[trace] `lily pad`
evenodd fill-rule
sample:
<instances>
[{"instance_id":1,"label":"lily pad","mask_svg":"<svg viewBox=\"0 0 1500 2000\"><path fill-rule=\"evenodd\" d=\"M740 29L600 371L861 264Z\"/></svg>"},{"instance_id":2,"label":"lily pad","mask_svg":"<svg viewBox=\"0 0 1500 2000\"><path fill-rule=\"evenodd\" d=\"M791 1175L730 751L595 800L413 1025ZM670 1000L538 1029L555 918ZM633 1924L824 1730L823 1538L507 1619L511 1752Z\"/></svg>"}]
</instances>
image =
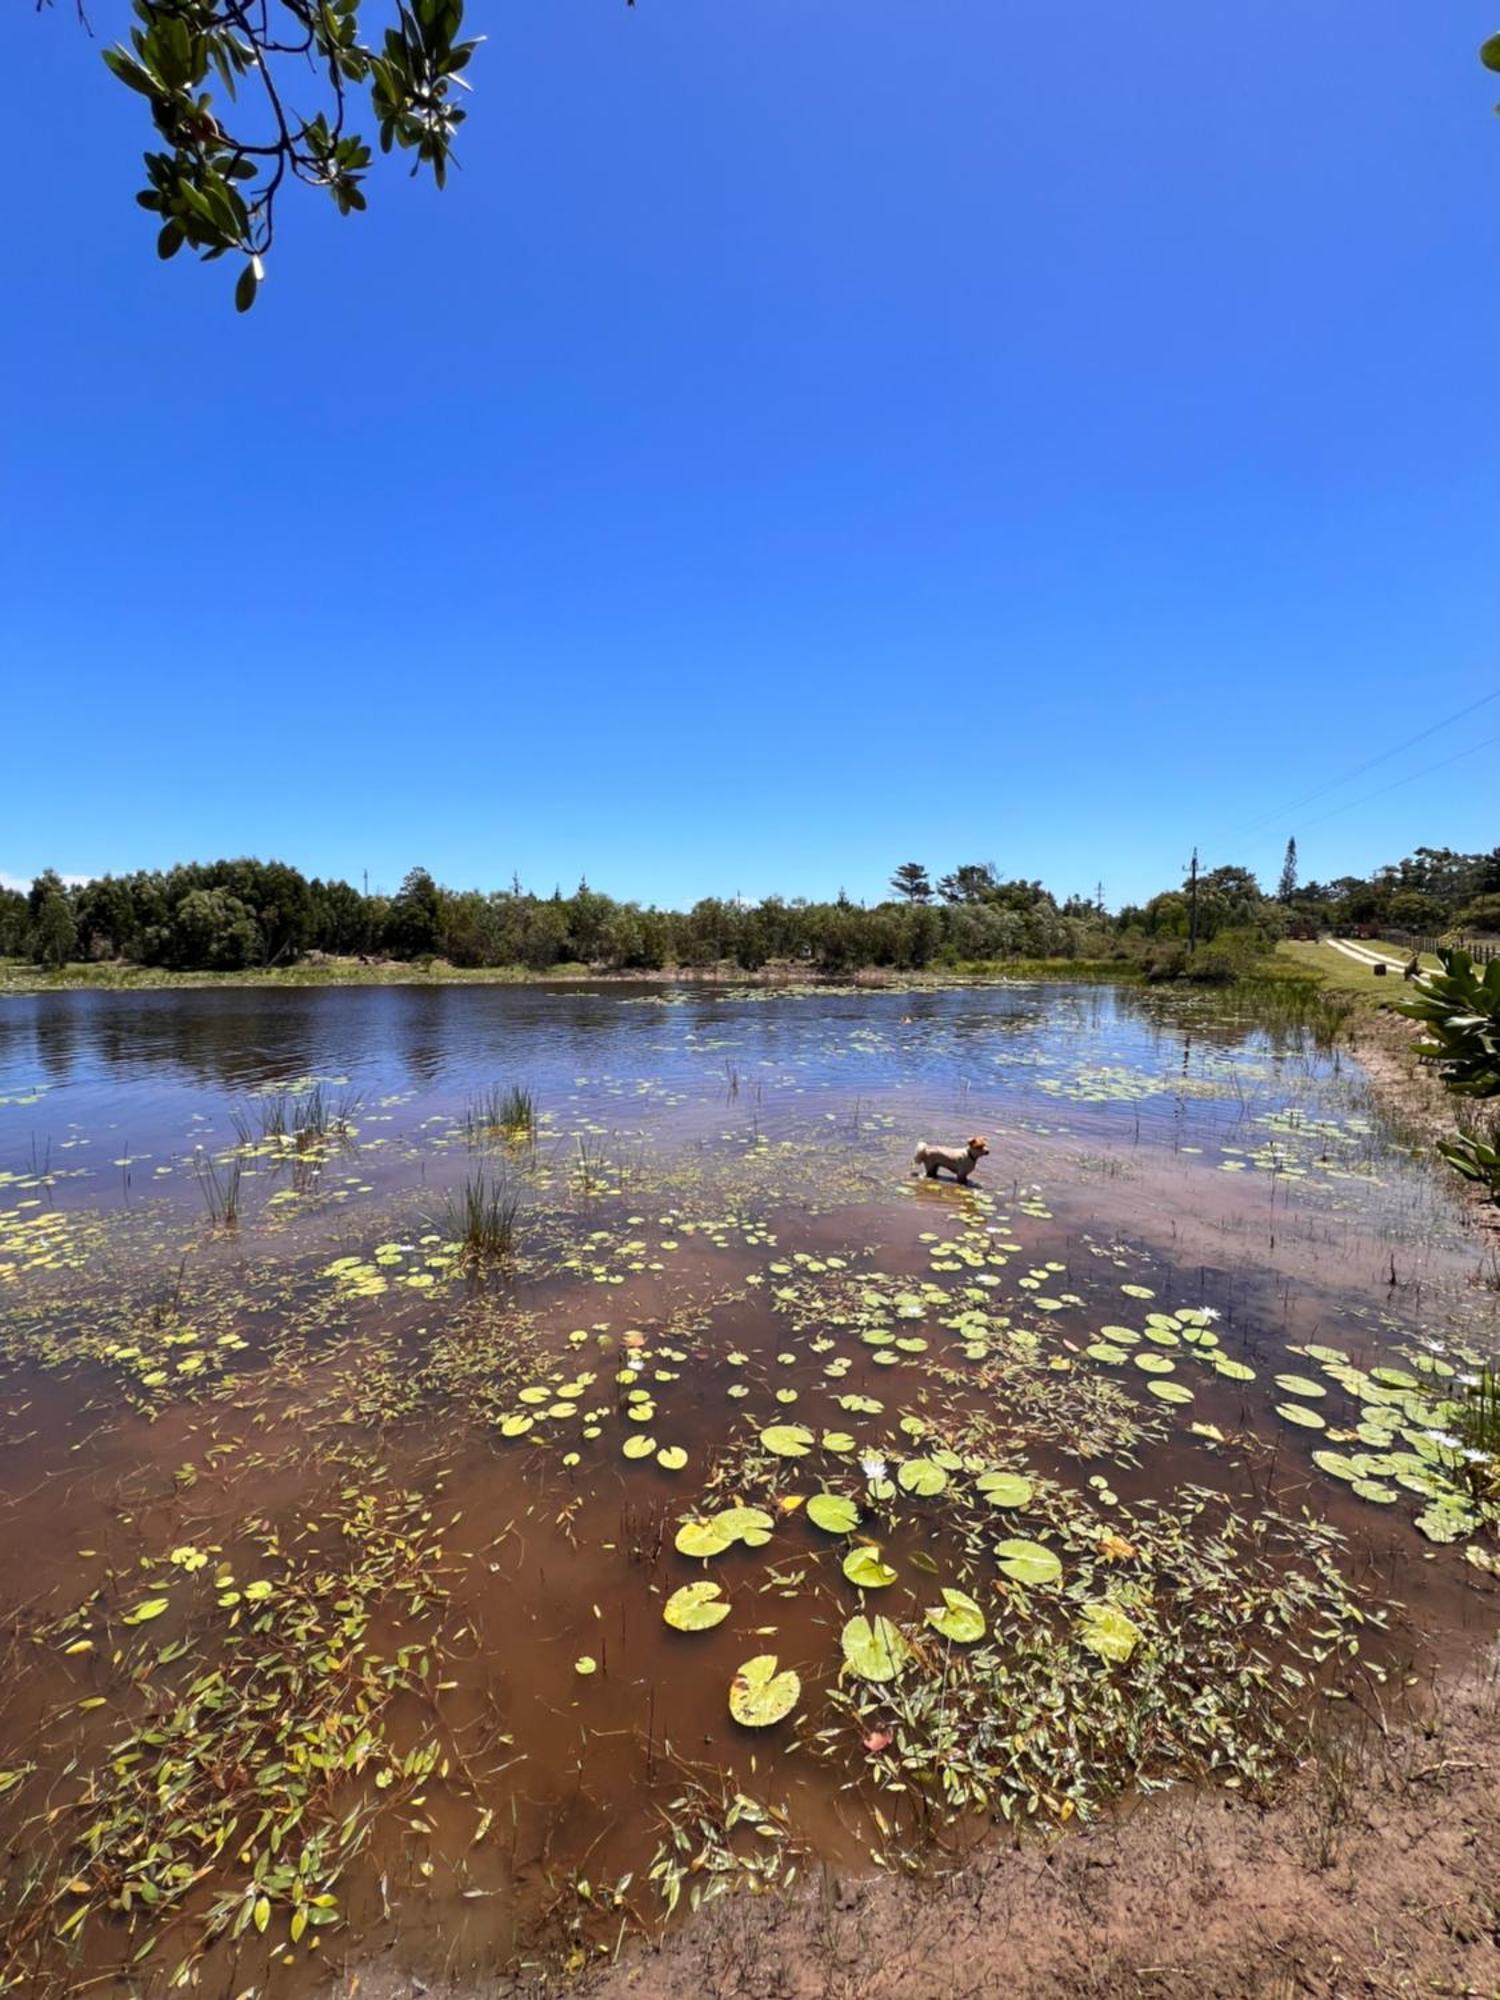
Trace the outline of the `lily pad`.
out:
<instances>
[{"instance_id":1,"label":"lily pad","mask_svg":"<svg viewBox=\"0 0 1500 2000\"><path fill-rule=\"evenodd\" d=\"M844 1576L862 1589L886 1588L897 1580L897 1572L881 1559L878 1549L868 1546L860 1546L849 1551L842 1564Z\"/></svg>"},{"instance_id":2,"label":"lily pad","mask_svg":"<svg viewBox=\"0 0 1500 2000\"><path fill-rule=\"evenodd\" d=\"M777 1655L764 1653L741 1664L734 1677L729 1690L729 1708L732 1718L745 1727L758 1728L770 1726L784 1719L796 1705L801 1695L800 1677L793 1669L780 1670Z\"/></svg>"},{"instance_id":3,"label":"lily pad","mask_svg":"<svg viewBox=\"0 0 1500 2000\"><path fill-rule=\"evenodd\" d=\"M1301 1427L1312 1429L1325 1429L1325 1419L1317 1412L1297 1403L1282 1403L1275 1406L1276 1413L1285 1420Z\"/></svg>"},{"instance_id":4,"label":"lily pad","mask_svg":"<svg viewBox=\"0 0 1500 2000\"><path fill-rule=\"evenodd\" d=\"M729 1614L731 1607L719 1584L710 1580L702 1580L682 1586L671 1594L663 1609L663 1621L674 1629L685 1632L693 1632L711 1629L721 1623Z\"/></svg>"},{"instance_id":5,"label":"lily pad","mask_svg":"<svg viewBox=\"0 0 1500 2000\"><path fill-rule=\"evenodd\" d=\"M845 1496L828 1493L819 1493L808 1500L806 1510L808 1518L819 1528L831 1534L848 1533L858 1526L860 1513L857 1503Z\"/></svg>"},{"instance_id":6,"label":"lily pad","mask_svg":"<svg viewBox=\"0 0 1500 2000\"><path fill-rule=\"evenodd\" d=\"M947 1484L947 1475L931 1459L920 1457L904 1461L897 1470L897 1481L904 1492L920 1497L931 1497L943 1491Z\"/></svg>"},{"instance_id":7,"label":"lily pad","mask_svg":"<svg viewBox=\"0 0 1500 2000\"><path fill-rule=\"evenodd\" d=\"M860 1678L874 1682L890 1681L897 1676L909 1657L910 1649L898 1626L883 1616L868 1618L862 1614L849 1620L843 1629L841 1644L846 1667Z\"/></svg>"},{"instance_id":8,"label":"lily pad","mask_svg":"<svg viewBox=\"0 0 1500 2000\"><path fill-rule=\"evenodd\" d=\"M995 1551L1002 1572L1019 1583L1035 1586L1054 1582L1061 1576L1062 1566L1057 1556L1049 1549L1035 1542L1023 1539L1008 1539L997 1544Z\"/></svg>"},{"instance_id":9,"label":"lily pad","mask_svg":"<svg viewBox=\"0 0 1500 2000\"><path fill-rule=\"evenodd\" d=\"M682 1523L677 1532L674 1545L679 1553L694 1558L709 1558L720 1554L729 1548L736 1537L724 1531L717 1519L707 1521L689 1520Z\"/></svg>"},{"instance_id":10,"label":"lily pad","mask_svg":"<svg viewBox=\"0 0 1500 2000\"><path fill-rule=\"evenodd\" d=\"M942 1591L943 1603L941 1607L929 1607L925 1614L927 1623L953 1643L973 1644L985 1636L986 1620L982 1608L972 1597L954 1588L944 1587Z\"/></svg>"},{"instance_id":11,"label":"lily pad","mask_svg":"<svg viewBox=\"0 0 1500 2000\"><path fill-rule=\"evenodd\" d=\"M804 1425L772 1425L760 1432L760 1442L764 1448L777 1456L792 1458L805 1456L812 1448L815 1441L814 1433Z\"/></svg>"},{"instance_id":12,"label":"lily pad","mask_svg":"<svg viewBox=\"0 0 1500 2000\"><path fill-rule=\"evenodd\" d=\"M1087 1603L1083 1606L1078 1623L1079 1640L1084 1647L1107 1660L1121 1662L1128 1660L1143 1636L1140 1629L1119 1607L1108 1600Z\"/></svg>"},{"instance_id":13,"label":"lily pad","mask_svg":"<svg viewBox=\"0 0 1500 2000\"><path fill-rule=\"evenodd\" d=\"M993 1507L1018 1508L1027 1506L1032 1498L1034 1489L1031 1481L1023 1475L1001 1471L989 1471L980 1475L976 1482L976 1489Z\"/></svg>"}]
</instances>

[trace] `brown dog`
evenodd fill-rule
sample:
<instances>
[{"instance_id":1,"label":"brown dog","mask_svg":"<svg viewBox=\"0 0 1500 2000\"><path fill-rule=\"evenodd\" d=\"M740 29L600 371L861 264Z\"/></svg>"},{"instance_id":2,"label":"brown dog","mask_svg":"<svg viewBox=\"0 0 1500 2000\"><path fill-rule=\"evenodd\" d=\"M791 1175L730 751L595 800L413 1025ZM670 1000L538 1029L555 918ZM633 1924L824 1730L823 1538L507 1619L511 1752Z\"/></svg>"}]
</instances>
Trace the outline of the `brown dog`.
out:
<instances>
[{"instance_id":1,"label":"brown dog","mask_svg":"<svg viewBox=\"0 0 1500 2000\"><path fill-rule=\"evenodd\" d=\"M960 1150L923 1142L916 1147L913 1157L913 1174L925 1169L928 1178L936 1178L940 1169L947 1168L960 1184L965 1184L977 1163L989 1150L986 1140L978 1135L969 1139L965 1148Z\"/></svg>"}]
</instances>

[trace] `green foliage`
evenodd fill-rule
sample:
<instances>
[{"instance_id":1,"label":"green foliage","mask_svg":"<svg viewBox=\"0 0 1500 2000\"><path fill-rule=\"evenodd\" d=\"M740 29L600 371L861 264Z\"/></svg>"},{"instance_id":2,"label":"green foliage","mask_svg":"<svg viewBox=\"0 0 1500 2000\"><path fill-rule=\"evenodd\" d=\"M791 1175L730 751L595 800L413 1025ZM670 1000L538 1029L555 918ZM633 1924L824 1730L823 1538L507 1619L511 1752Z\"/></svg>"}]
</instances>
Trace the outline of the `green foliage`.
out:
<instances>
[{"instance_id":1,"label":"green foliage","mask_svg":"<svg viewBox=\"0 0 1500 2000\"><path fill-rule=\"evenodd\" d=\"M413 172L427 166L441 189L465 113L453 95L478 43L461 39L463 0L397 0L393 10L370 0L271 0L255 9L238 0L135 0L129 43L105 50L103 59L119 81L146 99L161 147L145 153L146 185L136 200L159 219L157 254L167 260L186 247L210 261L231 252L244 257L233 295L241 312L253 305L274 236L277 198L288 180L325 191L344 215L366 208L363 180L373 157L370 143L347 123L360 103L374 120L382 152L398 148L413 155Z\"/></svg>"},{"instance_id":2,"label":"green foliage","mask_svg":"<svg viewBox=\"0 0 1500 2000\"><path fill-rule=\"evenodd\" d=\"M1397 1004L1397 1010L1422 1024L1429 1038L1418 1044L1418 1055L1435 1066L1449 1090L1469 1099L1490 1099L1500 1096L1500 959L1479 969L1466 951L1454 947L1440 953L1442 970L1422 978L1413 996ZM1500 1148L1492 1135L1463 1132L1438 1146L1443 1157L1468 1180L1487 1188L1500 1202Z\"/></svg>"},{"instance_id":3,"label":"green foliage","mask_svg":"<svg viewBox=\"0 0 1500 2000\"><path fill-rule=\"evenodd\" d=\"M1430 1037L1418 1045L1418 1054L1437 1067L1446 1085L1460 1095L1486 1099L1500 1094L1500 960L1478 969L1467 952L1455 947L1440 953L1442 970L1424 977L1413 996L1397 1004L1397 1010L1422 1024Z\"/></svg>"}]
</instances>

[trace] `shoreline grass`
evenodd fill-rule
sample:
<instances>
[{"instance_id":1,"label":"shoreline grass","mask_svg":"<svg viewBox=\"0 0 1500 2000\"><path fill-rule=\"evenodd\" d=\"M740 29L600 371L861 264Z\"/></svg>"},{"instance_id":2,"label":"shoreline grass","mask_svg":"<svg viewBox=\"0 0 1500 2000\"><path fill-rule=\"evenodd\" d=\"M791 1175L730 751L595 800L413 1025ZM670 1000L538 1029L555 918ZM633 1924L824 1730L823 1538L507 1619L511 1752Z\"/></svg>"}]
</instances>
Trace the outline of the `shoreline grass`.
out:
<instances>
[{"instance_id":1,"label":"shoreline grass","mask_svg":"<svg viewBox=\"0 0 1500 2000\"><path fill-rule=\"evenodd\" d=\"M336 959L306 961L285 968L258 968L228 972L176 970L119 963L79 964L53 969L0 959L0 996L69 991L131 991L217 989L292 989L351 986L433 985L664 984L727 986L825 985L916 986L1023 980L1087 983L1140 983L1140 969L1127 959L1023 959L996 961L965 961L913 970L871 965L832 973L810 965L779 963L750 971L731 965L612 970L570 961L539 970L522 966L456 967L444 961L419 962Z\"/></svg>"}]
</instances>

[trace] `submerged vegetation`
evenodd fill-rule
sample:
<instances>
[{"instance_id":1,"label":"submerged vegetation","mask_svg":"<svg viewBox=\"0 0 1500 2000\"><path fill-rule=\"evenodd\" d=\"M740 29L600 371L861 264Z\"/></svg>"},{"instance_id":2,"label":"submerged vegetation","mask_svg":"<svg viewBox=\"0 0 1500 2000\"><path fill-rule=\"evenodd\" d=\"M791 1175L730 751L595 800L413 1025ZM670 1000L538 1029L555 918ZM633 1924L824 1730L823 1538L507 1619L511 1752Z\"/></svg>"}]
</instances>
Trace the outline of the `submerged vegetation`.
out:
<instances>
[{"instance_id":1,"label":"submerged vegetation","mask_svg":"<svg viewBox=\"0 0 1500 2000\"><path fill-rule=\"evenodd\" d=\"M292 1996L316 1990L327 1948L493 1972L521 1957L575 1972L681 1907L791 1880L837 1836L883 1868L919 1869L998 1825L1069 1827L1131 1794L1193 1782L1263 1799L1340 1711L1383 1715L1427 1656L1401 1600L1495 1586L1499 1447L1485 1310L1410 1164L1386 1145L1296 981L1270 1026L1253 991L1191 990L609 995L603 1041L589 1041L571 997L517 994L506 1054L534 1084L477 1084L470 1021L412 1043L419 1089L362 1071L358 1117L334 1066L246 1090L237 1052L222 1105L185 1093L155 1132L91 1161L86 1103L16 1082L0 1133L51 1118L59 1147L8 1146L0 1182L0 1495L10 1699L0 1726L0 1837L25 1861L0 1886L0 1991L46 2000L93 1981ZM988 1130L994 1150L967 1189L910 1179L910 1127ZM206 1229L193 1186L201 1167L236 1186L234 1238ZM1421 1285L1369 1284L1393 1251L1420 1260Z\"/></svg>"}]
</instances>

